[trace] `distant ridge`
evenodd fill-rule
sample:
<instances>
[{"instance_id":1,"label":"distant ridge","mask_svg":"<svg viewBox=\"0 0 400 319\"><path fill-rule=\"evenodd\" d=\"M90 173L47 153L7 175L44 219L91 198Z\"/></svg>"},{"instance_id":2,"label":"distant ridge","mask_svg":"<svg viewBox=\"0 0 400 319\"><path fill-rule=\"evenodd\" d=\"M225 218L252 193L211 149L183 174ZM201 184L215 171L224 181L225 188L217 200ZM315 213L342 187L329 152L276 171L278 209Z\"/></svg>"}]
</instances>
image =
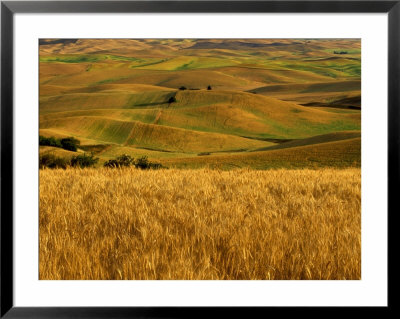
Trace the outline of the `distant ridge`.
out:
<instances>
[{"instance_id":1,"label":"distant ridge","mask_svg":"<svg viewBox=\"0 0 400 319\"><path fill-rule=\"evenodd\" d=\"M52 40L46 39L39 39L39 45L43 45L60 44L64 44L75 43L79 40L77 39L56 39Z\"/></svg>"}]
</instances>

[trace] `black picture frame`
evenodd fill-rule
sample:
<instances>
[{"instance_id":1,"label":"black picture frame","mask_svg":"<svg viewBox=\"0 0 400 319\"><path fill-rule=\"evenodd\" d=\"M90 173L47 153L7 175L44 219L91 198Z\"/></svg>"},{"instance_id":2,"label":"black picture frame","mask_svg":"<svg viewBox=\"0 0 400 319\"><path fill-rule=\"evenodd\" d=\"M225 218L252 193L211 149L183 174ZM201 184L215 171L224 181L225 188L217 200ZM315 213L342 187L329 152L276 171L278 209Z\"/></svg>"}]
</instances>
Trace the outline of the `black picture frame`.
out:
<instances>
[{"instance_id":1,"label":"black picture frame","mask_svg":"<svg viewBox=\"0 0 400 319\"><path fill-rule=\"evenodd\" d=\"M10 318L152 318L184 318L214 316L225 316L229 313L245 317L254 317L256 310L259 315L269 315L272 310L282 313L282 309L267 307L240 307L236 308L216 307L56 307L15 307L13 299L13 150L13 21L15 13L124 13L128 12L145 13L206 13L239 12L254 13L258 12L275 13L388 13L388 19L388 170L388 241L389 253L392 246L389 240L395 223L390 224L398 210L397 200L400 181L399 177L400 111L399 105L400 91L400 0L392 1L284 1L276 0L274 1L1 1L1 280L1 317ZM299 315L311 309L308 307L292 307L283 309L285 313L290 312ZM389 290L388 307L378 307L380 311L389 311L393 305L393 296ZM359 314L360 309L355 307L344 310L349 314ZM334 315L340 307L329 309ZM388 265L392 261L388 253ZM393 278L390 273L388 268L389 279Z\"/></svg>"}]
</instances>

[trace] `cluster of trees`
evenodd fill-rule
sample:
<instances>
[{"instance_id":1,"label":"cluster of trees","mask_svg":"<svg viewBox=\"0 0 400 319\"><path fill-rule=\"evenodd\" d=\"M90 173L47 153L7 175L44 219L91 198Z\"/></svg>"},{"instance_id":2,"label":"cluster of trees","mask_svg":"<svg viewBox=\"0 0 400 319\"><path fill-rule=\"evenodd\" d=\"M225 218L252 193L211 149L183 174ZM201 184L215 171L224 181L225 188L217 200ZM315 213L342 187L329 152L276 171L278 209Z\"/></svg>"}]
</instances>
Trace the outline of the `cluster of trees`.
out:
<instances>
[{"instance_id":1,"label":"cluster of trees","mask_svg":"<svg viewBox=\"0 0 400 319\"><path fill-rule=\"evenodd\" d=\"M163 166L159 163L153 163L149 161L147 156L143 156L135 160L135 159L128 155L124 154L114 159L112 159L104 163L104 167L115 168L128 167L133 166L140 169L156 169L163 168Z\"/></svg>"},{"instance_id":2,"label":"cluster of trees","mask_svg":"<svg viewBox=\"0 0 400 319\"><path fill-rule=\"evenodd\" d=\"M39 155L39 169L48 168L52 168L50 169L59 168L65 169L68 167L78 167L83 168L88 167L92 167L98 162L99 158L94 157L93 153L89 154L85 153L75 156L71 157L70 159L56 156L56 155L50 153ZM147 156L142 156L135 160L135 159L128 155L125 154L120 156L115 159L111 159L104 163L104 167L113 168L117 168L134 166L135 168L142 169L156 169L165 168L159 163L154 163L149 161Z\"/></svg>"},{"instance_id":3,"label":"cluster of trees","mask_svg":"<svg viewBox=\"0 0 400 319\"><path fill-rule=\"evenodd\" d=\"M65 169L68 167L78 167L82 168L94 166L98 161L100 159L95 157L93 153L89 154L85 153L68 158L59 157L51 153L47 153L39 156L39 169L48 168L61 168ZM104 167L115 168L126 167L133 166L140 169L154 169L165 168L159 163L153 163L149 161L147 156L143 156L135 160L135 159L128 155L124 154L114 159L109 160L104 163ZM80 141L72 137L60 139L53 137L47 138L43 136L39 136L39 145L50 146L57 147L72 151L77 151L77 146L80 145ZM175 98L171 97L169 103L176 102Z\"/></svg>"},{"instance_id":4,"label":"cluster of trees","mask_svg":"<svg viewBox=\"0 0 400 319\"><path fill-rule=\"evenodd\" d=\"M39 168L42 169L47 167L52 169L55 168L61 168L65 169L68 167L81 167L79 168L92 167L98 162L99 158L95 158L93 154L86 154L86 153L71 157L70 159L56 156L50 153L39 155Z\"/></svg>"},{"instance_id":5,"label":"cluster of trees","mask_svg":"<svg viewBox=\"0 0 400 319\"><path fill-rule=\"evenodd\" d=\"M66 150L73 151L77 151L77 146L80 145L80 141L72 137L70 137L59 139L52 137L47 138L43 136L39 136L39 145L46 146L50 146L62 148Z\"/></svg>"}]
</instances>

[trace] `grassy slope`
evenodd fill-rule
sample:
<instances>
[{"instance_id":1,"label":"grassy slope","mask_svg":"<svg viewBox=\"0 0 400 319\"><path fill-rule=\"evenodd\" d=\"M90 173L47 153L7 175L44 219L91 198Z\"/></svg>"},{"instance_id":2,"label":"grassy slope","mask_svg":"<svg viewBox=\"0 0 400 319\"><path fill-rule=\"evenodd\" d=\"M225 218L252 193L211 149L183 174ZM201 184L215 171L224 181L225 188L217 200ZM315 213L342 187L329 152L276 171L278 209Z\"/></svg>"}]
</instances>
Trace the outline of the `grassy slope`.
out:
<instances>
[{"instance_id":1,"label":"grassy slope","mask_svg":"<svg viewBox=\"0 0 400 319\"><path fill-rule=\"evenodd\" d=\"M290 141L265 148L254 150L255 151L269 150L282 149L301 146L311 145L330 142L338 141L355 138L361 138L361 132L353 131L344 131L342 132L338 132L321 135L315 136L308 138Z\"/></svg>"},{"instance_id":2,"label":"grassy slope","mask_svg":"<svg viewBox=\"0 0 400 319\"><path fill-rule=\"evenodd\" d=\"M274 150L230 155L215 155L186 159L166 159L161 162L168 167L187 168L194 168L209 167L214 168L229 169L241 167L249 167L257 169L284 168L302 168L311 167L315 168L322 167L350 167L348 166L360 167L361 163L361 138L354 138L341 141L329 142L325 143Z\"/></svg>"},{"instance_id":3,"label":"grassy slope","mask_svg":"<svg viewBox=\"0 0 400 319\"><path fill-rule=\"evenodd\" d=\"M70 158L73 156L78 155L79 155L80 151L79 152L75 152L67 150L60 148L49 146L40 146L39 149L39 153L40 155L51 154L59 157Z\"/></svg>"},{"instance_id":4,"label":"grassy slope","mask_svg":"<svg viewBox=\"0 0 400 319\"><path fill-rule=\"evenodd\" d=\"M360 107L361 95L361 84L360 80L349 80L347 81L336 81L324 82L308 83L282 84L265 86L250 90L252 92L277 98L281 100L290 101L303 105L338 107L352 106L356 107Z\"/></svg>"},{"instance_id":5,"label":"grassy slope","mask_svg":"<svg viewBox=\"0 0 400 319\"><path fill-rule=\"evenodd\" d=\"M323 92L339 92L354 91L361 90L361 82L359 81L349 80L351 81L340 81L322 82L303 84L289 84L272 85L266 86L252 90L258 93L300 93Z\"/></svg>"},{"instance_id":6,"label":"grassy slope","mask_svg":"<svg viewBox=\"0 0 400 319\"><path fill-rule=\"evenodd\" d=\"M184 152L191 153L205 151L213 152L218 151L229 151L271 146L272 143L229 135L217 133L209 133L152 124L148 124L136 121L124 121L109 119L104 117L87 116L68 118L45 121L41 123L41 127L55 129L59 128L69 131L73 136L87 138L103 142L137 147L139 146L157 150Z\"/></svg>"}]
</instances>

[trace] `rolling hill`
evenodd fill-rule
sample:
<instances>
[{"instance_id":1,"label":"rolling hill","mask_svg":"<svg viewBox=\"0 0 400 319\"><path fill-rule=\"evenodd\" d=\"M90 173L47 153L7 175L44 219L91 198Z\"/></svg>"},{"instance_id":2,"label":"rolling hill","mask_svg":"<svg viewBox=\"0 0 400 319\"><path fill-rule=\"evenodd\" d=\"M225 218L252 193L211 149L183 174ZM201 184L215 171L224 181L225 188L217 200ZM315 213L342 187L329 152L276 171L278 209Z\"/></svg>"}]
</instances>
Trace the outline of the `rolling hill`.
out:
<instances>
[{"instance_id":1,"label":"rolling hill","mask_svg":"<svg viewBox=\"0 0 400 319\"><path fill-rule=\"evenodd\" d=\"M205 167L222 169L245 168L263 169L276 168L286 168L293 169L331 167L341 168L346 167L360 167L361 163L361 138L353 138L344 140L281 149L260 151L248 153L223 155L214 155L201 157L166 159L161 162L168 167L181 168L200 168Z\"/></svg>"},{"instance_id":2,"label":"rolling hill","mask_svg":"<svg viewBox=\"0 0 400 319\"><path fill-rule=\"evenodd\" d=\"M62 137L73 136L81 141L81 151L94 152L100 159L99 165L114 156L129 154L136 157L145 155L163 162L166 166L199 167L219 161L224 168L249 166L256 168L281 167L277 163L290 167L327 166L359 165L361 116L360 40L355 39L115 39L40 39L39 111L40 135ZM313 152L318 155L319 161L313 161ZM346 154L334 154L345 150ZM198 156L203 153L211 155Z\"/></svg>"}]
</instances>

